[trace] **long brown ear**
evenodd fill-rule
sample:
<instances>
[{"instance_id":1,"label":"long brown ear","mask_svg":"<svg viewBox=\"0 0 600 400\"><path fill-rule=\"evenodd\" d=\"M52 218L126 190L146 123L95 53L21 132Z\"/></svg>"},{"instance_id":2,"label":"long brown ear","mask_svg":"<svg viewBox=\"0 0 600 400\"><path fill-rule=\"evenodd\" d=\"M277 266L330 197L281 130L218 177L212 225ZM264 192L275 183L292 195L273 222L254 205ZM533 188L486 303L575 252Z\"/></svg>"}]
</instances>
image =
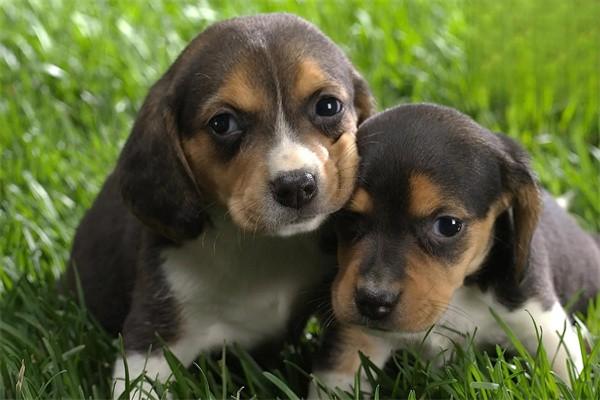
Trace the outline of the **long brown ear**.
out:
<instances>
[{"instance_id":1,"label":"long brown ear","mask_svg":"<svg viewBox=\"0 0 600 400\"><path fill-rule=\"evenodd\" d=\"M375 113L375 102L368 85L365 79L355 70L353 72L354 96L354 105L357 116L357 125L360 125L362 122Z\"/></svg>"},{"instance_id":2,"label":"long brown ear","mask_svg":"<svg viewBox=\"0 0 600 400\"><path fill-rule=\"evenodd\" d=\"M530 244L537 225L542 206L540 192L536 177L530 165L528 154L517 142L506 136L499 134L502 145L500 153L503 179L503 185L512 199L512 210L514 234L514 266L517 280L519 281L523 278L530 254Z\"/></svg>"},{"instance_id":3,"label":"long brown ear","mask_svg":"<svg viewBox=\"0 0 600 400\"><path fill-rule=\"evenodd\" d=\"M124 201L133 213L144 223L158 233L176 242L197 236L201 231L206 218L202 211L200 195L181 147L173 110L167 96L168 84L167 78L163 77L150 91L139 113L129 137L121 153L116 171Z\"/></svg>"}]
</instances>

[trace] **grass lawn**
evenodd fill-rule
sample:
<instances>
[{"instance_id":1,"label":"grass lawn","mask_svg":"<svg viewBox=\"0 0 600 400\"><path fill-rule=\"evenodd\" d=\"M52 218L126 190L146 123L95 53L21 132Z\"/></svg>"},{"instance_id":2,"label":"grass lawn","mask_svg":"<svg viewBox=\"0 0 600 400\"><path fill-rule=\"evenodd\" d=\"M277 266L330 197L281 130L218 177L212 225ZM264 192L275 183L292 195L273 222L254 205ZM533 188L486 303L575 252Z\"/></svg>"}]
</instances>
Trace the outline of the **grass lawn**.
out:
<instances>
[{"instance_id":1,"label":"grass lawn","mask_svg":"<svg viewBox=\"0 0 600 400\"><path fill-rule=\"evenodd\" d=\"M81 308L55 294L54 281L65 266L74 229L112 167L146 92L192 37L214 21L237 15L270 11L290 11L308 18L340 44L371 84L380 109L408 101L433 101L460 108L484 125L519 138L533 156L535 168L545 186L556 195L572 196L571 210L586 229L600 230L600 2L594 0L485 1L481 0L346 1L238 0L148 1L0 0L0 398L100 398L110 396L110 368L119 343L103 335ZM600 341L595 342L582 375L569 388L552 376L542 354L507 354L499 347L488 353L471 349L458 353L455 362L437 370L409 352L401 352L379 376L376 396L409 398L538 399L600 399ZM300 347L286 348L279 368L263 372L246 353L232 347L213 357L201 357L193 368L186 370L173 360L175 397L291 398L303 392L308 353L314 346L318 331L315 326ZM594 336L600 335L600 297L582 319Z\"/></svg>"}]
</instances>

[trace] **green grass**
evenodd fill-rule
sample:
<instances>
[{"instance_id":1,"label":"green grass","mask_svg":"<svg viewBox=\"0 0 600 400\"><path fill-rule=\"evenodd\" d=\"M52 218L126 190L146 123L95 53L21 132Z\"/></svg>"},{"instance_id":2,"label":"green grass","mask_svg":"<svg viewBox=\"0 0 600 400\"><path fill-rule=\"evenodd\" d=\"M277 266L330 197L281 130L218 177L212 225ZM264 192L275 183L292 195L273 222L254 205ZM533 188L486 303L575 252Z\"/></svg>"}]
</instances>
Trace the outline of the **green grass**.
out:
<instances>
[{"instance_id":1,"label":"green grass","mask_svg":"<svg viewBox=\"0 0 600 400\"><path fill-rule=\"evenodd\" d=\"M588 230L600 230L600 3L594 0L482 1L455 0L373 1L241 1L84 1L0 0L0 295L0 398L96 398L109 396L110 365L119 344L104 336L82 309L56 295L54 281L64 268L75 226L113 165L146 91L193 36L212 22L232 16L267 11L290 11L308 18L340 44L371 84L381 109L406 101L433 101L457 107L491 128L517 137L532 154L535 168L545 186L555 195L573 194L572 211ZM596 343L586 362L586 371L569 389L553 378L543 358L537 362L525 355L509 356L500 348L491 353L467 349L445 368L435 369L409 352L401 352L379 376L379 397L505 399L600 398L600 346ZM172 389L177 397L286 397L302 392L309 353L314 346L314 337L298 348L287 348L280 366L266 373L246 354L234 348L218 357L203 357L188 371L171 359L176 379ZM583 319L593 334L600 335L600 299Z\"/></svg>"}]
</instances>

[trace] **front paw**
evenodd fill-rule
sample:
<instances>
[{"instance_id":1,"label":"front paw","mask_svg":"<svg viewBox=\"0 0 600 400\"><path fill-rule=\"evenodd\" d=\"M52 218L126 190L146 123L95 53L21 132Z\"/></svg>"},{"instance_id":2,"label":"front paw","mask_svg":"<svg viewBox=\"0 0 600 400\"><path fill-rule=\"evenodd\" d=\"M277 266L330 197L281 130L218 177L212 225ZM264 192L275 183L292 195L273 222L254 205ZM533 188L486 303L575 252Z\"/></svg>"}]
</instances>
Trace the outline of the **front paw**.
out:
<instances>
[{"instance_id":1,"label":"front paw","mask_svg":"<svg viewBox=\"0 0 600 400\"><path fill-rule=\"evenodd\" d=\"M169 377L171 373L168 365L162 354L146 355L138 353L127 354L127 366L121 357L116 360L113 372L113 399L125 398L134 399L159 399L161 398L155 390L151 382L146 377L156 380L164 381ZM129 375L129 388L126 384L126 376ZM128 390L128 396L124 395Z\"/></svg>"}]
</instances>

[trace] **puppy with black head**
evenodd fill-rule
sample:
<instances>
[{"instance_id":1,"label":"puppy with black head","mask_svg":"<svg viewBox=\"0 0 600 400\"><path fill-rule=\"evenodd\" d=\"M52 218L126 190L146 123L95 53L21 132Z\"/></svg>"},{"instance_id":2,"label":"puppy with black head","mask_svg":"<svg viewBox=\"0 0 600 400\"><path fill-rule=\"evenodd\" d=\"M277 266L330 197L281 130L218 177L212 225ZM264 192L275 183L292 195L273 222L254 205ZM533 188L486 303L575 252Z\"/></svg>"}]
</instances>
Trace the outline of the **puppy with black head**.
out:
<instances>
[{"instance_id":1,"label":"puppy with black head","mask_svg":"<svg viewBox=\"0 0 600 400\"><path fill-rule=\"evenodd\" d=\"M292 15L274 14L231 19L211 26L193 40L149 92L115 168L77 230L65 282L72 290L80 280L87 308L109 332L123 334L129 375L133 379L145 370L151 378L165 379L171 373L158 345L163 340L184 365L189 365L200 352L219 348L225 343L237 342L248 350L283 336L290 324L302 328L305 321L298 312L333 264L320 253L314 231L333 212L341 208L352 194L358 161L354 137L358 124L372 113L372 100L367 85L341 51L313 25ZM114 368L115 397L124 390L125 365L120 358Z\"/></svg>"},{"instance_id":2,"label":"puppy with black head","mask_svg":"<svg viewBox=\"0 0 600 400\"><path fill-rule=\"evenodd\" d=\"M442 362L447 350L471 337L475 343L509 346L509 341L489 309L504 320L528 350L534 354L538 345L537 328L541 334L541 341L556 374L568 382L570 363L577 374L582 368L582 357L576 332L563 305L577 298L572 311L582 311L600 289L600 252L598 240L581 229L569 215L545 192L539 189L524 150L510 138L492 133L457 111L441 106L421 104L399 106L368 119L359 129L358 144L361 159L357 187L350 202L335 218L338 241L339 271L333 285L331 300L339 324L329 335L327 352L315 374L327 385L349 389L360 363L358 350L382 367L393 350L411 345L424 345L425 355Z\"/></svg>"}]
</instances>

